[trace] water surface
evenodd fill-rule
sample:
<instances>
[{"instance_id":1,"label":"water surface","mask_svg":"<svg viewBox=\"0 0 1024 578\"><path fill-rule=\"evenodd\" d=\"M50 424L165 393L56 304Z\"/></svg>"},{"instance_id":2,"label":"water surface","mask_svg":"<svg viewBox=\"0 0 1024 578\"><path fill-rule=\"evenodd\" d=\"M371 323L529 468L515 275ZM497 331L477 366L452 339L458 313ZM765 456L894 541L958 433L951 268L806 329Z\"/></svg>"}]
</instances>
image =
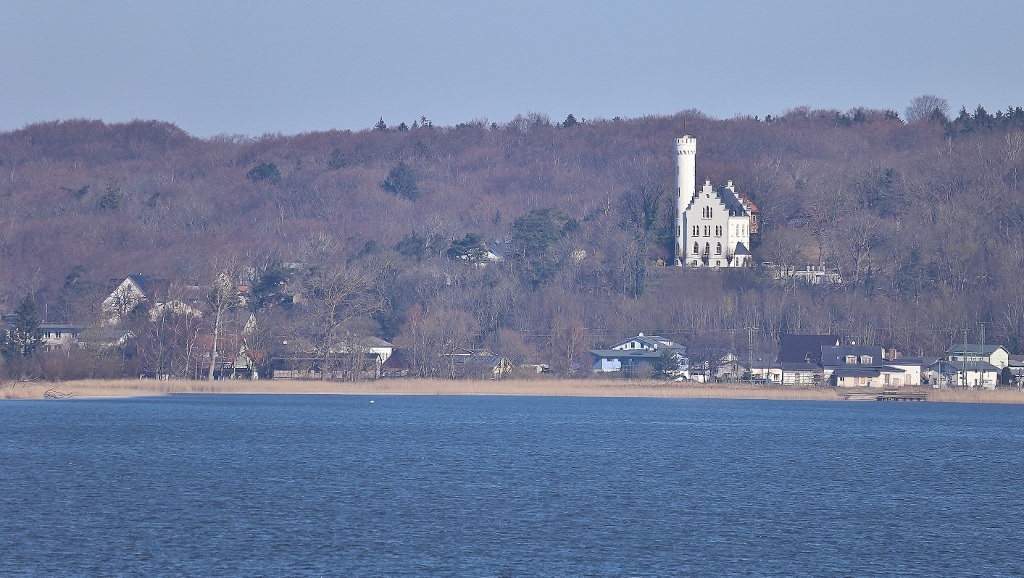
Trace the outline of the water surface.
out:
<instances>
[{"instance_id":1,"label":"water surface","mask_svg":"<svg viewBox=\"0 0 1024 578\"><path fill-rule=\"evenodd\" d=\"M186 395L161 398L0 402L0 575L393 575L524 576L607 575L1022 576L1024 498L1020 453L1024 440L1024 406L769 401L426 396L407 397Z\"/></svg>"}]
</instances>

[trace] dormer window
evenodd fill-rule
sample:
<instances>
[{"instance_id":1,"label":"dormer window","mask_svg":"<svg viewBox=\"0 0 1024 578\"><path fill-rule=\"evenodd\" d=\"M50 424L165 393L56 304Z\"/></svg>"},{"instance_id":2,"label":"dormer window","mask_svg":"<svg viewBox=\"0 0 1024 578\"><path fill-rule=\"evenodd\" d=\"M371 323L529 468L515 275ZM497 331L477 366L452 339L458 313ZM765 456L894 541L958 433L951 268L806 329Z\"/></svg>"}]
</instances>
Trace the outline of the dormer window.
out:
<instances>
[{"instance_id":1,"label":"dormer window","mask_svg":"<svg viewBox=\"0 0 1024 578\"><path fill-rule=\"evenodd\" d=\"M845 359L845 363L850 364L856 364L857 362L857 357L853 355L847 355Z\"/></svg>"},{"instance_id":2,"label":"dormer window","mask_svg":"<svg viewBox=\"0 0 1024 578\"><path fill-rule=\"evenodd\" d=\"M861 357L861 363L869 365L873 363L873 357L871 356L866 355Z\"/></svg>"}]
</instances>

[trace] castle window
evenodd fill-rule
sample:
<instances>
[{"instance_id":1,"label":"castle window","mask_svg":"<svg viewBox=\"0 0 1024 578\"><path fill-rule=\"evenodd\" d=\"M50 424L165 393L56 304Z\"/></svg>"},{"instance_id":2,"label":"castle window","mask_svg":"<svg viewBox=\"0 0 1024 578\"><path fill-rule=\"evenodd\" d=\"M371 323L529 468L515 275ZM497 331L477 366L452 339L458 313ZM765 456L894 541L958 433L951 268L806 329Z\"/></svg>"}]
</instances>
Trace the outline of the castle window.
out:
<instances>
[{"instance_id":1,"label":"castle window","mask_svg":"<svg viewBox=\"0 0 1024 578\"><path fill-rule=\"evenodd\" d=\"M710 244L706 242L704 250L704 254L706 255L710 253Z\"/></svg>"},{"instance_id":2,"label":"castle window","mask_svg":"<svg viewBox=\"0 0 1024 578\"><path fill-rule=\"evenodd\" d=\"M715 231L715 233L717 237L721 237L722 235L722 226L716 226Z\"/></svg>"},{"instance_id":3,"label":"castle window","mask_svg":"<svg viewBox=\"0 0 1024 578\"><path fill-rule=\"evenodd\" d=\"M695 254L699 254L699 244L695 242L693 248L693 253Z\"/></svg>"},{"instance_id":4,"label":"castle window","mask_svg":"<svg viewBox=\"0 0 1024 578\"><path fill-rule=\"evenodd\" d=\"M694 237L698 237L700 233L700 229L699 225L694 225L692 229L692 234Z\"/></svg>"},{"instance_id":5,"label":"castle window","mask_svg":"<svg viewBox=\"0 0 1024 578\"><path fill-rule=\"evenodd\" d=\"M716 244L716 255L721 255L722 253L722 245L720 242Z\"/></svg>"},{"instance_id":6,"label":"castle window","mask_svg":"<svg viewBox=\"0 0 1024 578\"><path fill-rule=\"evenodd\" d=\"M704 236L710 237L711 235L710 231L710 227L709 225L705 225L704 228Z\"/></svg>"}]
</instances>

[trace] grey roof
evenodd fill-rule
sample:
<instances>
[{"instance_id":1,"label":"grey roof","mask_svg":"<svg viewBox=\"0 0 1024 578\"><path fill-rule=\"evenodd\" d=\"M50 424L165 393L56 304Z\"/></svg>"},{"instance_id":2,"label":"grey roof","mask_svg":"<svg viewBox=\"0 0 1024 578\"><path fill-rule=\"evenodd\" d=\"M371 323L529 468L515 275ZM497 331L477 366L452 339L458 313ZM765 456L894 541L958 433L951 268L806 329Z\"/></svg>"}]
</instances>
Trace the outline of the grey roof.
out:
<instances>
[{"instance_id":1,"label":"grey roof","mask_svg":"<svg viewBox=\"0 0 1024 578\"><path fill-rule=\"evenodd\" d=\"M979 344L966 344L966 350L964 344L952 345L947 351L947 354L962 354L966 353L979 354L989 354L993 353L999 349L1004 348L1000 345L986 345L983 347Z\"/></svg>"},{"instance_id":2,"label":"grey roof","mask_svg":"<svg viewBox=\"0 0 1024 578\"><path fill-rule=\"evenodd\" d=\"M754 368L771 368L780 367L780 365L775 361L776 357L774 354L754 353L752 357L753 365ZM750 362L750 356L739 354L739 362L745 366Z\"/></svg>"},{"instance_id":3,"label":"grey roof","mask_svg":"<svg viewBox=\"0 0 1024 578\"><path fill-rule=\"evenodd\" d=\"M876 367L850 367L846 368L838 368L832 373L836 377L878 377L880 374L880 368Z\"/></svg>"},{"instance_id":4,"label":"grey roof","mask_svg":"<svg viewBox=\"0 0 1024 578\"><path fill-rule=\"evenodd\" d=\"M166 297L170 287L170 281L167 279L151 277L152 276L137 274L139 275L128 275L126 279L130 279L148 298L156 298L158 299ZM121 279L111 279L112 290L116 289L125 280Z\"/></svg>"},{"instance_id":5,"label":"grey roof","mask_svg":"<svg viewBox=\"0 0 1024 578\"><path fill-rule=\"evenodd\" d=\"M939 360L937 357L924 357L917 356L913 357L903 357L893 360L886 361L886 363L893 366L919 366L924 367L932 365Z\"/></svg>"},{"instance_id":6,"label":"grey roof","mask_svg":"<svg viewBox=\"0 0 1024 578\"><path fill-rule=\"evenodd\" d=\"M748 216L748 212L737 197L737 194L725 187L722 187L714 189L723 203L729 211L730 216Z\"/></svg>"},{"instance_id":7,"label":"grey roof","mask_svg":"<svg viewBox=\"0 0 1024 578\"><path fill-rule=\"evenodd\" d=\"M734 253L734 255L751 255L750 251L747 249L743 243L737 243Z\"/></svg>"},{"instance_id":8,"label":"grey roof","mask_svg":"<svg viewBox=\"0 0 1024 578\"><path fill-rule=\"evenodd\" d=\"M389 347L394 348L394 345L391 343L377 337L372 336L366 337L363 341L363 345L367 347L381 347L379 348Z\"/></svg>"},{"instance_id":9,"label":"grey roof","mask_svg":"<svg viewBox=\"0 0 1024 578\"><path fill-rule=\"evenodd\" d=\"M889 373L905 373L905 370L889 366L849 366L847 367L838 367L833 371L833 375L840 377L878 377L883 371Z\"/></svg>"},{"instance_id":10,"label":"grey roof","mask_svg":"<svg viewBox=\"0 0 1024 578\"><path fill-rule=\"evenodd\" d=\"M615 343L610 348L610 350L633 341L643 342L654 349L659 349L666 348L675 350L681 353L686 353L686 347L664 337L656 335L649 335L639 334L637 336L625 339Z\"/></svg>"},{"instance_id":11,"label":"grey roof","mask_svg":"<svg viewBox=\"0 0 1024 578\"><path fill-rule=\"evenodd\" d=\"M601 349L597 349L588 351L594 357L601 358L627 360L630 359L642 359L655 360L661 358L661 352L649 350L623 350Z\"/></svg>"},{"instance_id":12,"label":"grey roof","mask_svg":"<svg viewBox=\"0 0 1024 578\"><path fill-rule=\"evenodd\" d=\"M1001 371L998 367L989 363L981 361L971 361L965 362L941 360L930 366L938 371L944 373L948 367L958 371L972 371L995 372Z\"/></svg>"},{"instance_id":13,"label":"grey roof","mask_svg":"<svg viewBox=\"0 0 1024 578\"><path fill-rule=\"evenodd\" d=\"M821 370L821 367L815 363L791 362L782 362L780 363L782 371L812 371L816 372Z\"/></svg>"},{"instance_id":14,"label":"grey roof","mask_svg":"<svg viewBox=\"0 0 1024 578\"><path fill-rule=\"evenodd\" d=\"M861 346L823 346L821 349L821 364L824 366L848 366L845 360L845 356L852 355L857 357L856 365L860 365L881 366L883 361L883 351L881 347ZM870 356L872 359L869 364L862 364L861 360L863 356Z\"/></svg>"},{"instance_id":15,"label":"grey roof","mask_svg":"<svg viewBox=\"0 0 1024 578\"><path fill-rule=\"evenodd\" d=\"M55 323L48 323L44 322L39 325L40 329L45 331L50 330L82 331L88 328L84 325L79 325Z\"/></svg>"},{"instance_id":16,"label":"grey roof","mask_svg":"<svg viewBox=\"0 0 1024 578\"><path fill-rule=\"evenodd\" d=\"M830 335L782 335L780 350L777 361L783 363L803 363L808 357L813 364L821 361L821 346L837 346L840 338Z\"/></svg>"}]
</instances>

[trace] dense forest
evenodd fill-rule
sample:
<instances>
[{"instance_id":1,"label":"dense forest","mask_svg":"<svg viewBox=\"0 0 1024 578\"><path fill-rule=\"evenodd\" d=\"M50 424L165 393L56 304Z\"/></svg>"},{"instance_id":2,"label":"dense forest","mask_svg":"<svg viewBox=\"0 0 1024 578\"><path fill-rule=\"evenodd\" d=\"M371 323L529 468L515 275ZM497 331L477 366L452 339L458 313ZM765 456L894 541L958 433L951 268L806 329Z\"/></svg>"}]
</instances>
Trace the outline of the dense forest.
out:
<instances>
[{"instance_id":1,"label":"dense forest","mask_svg":"<svg viewBox=\"0 0 1024 578\"><path fill-rule=\"evenodd\" d=\"M554 121L536 112L500 124L478 119L444 128L425 119L359 131L330 131L287 136L194 138L171 123L146 120L114 125L88 119L41 123L0 134L0 309L9 314L33 299L39 317L52 322L98 324L111 280L137 273L162 278L206 312L201 322L189 322L193 345L223 316L229 334L255 313L270 354L328 351L357 336L376 335L404 348L421 374L444 375L444 355L459 347L487 347L518 362L546 363L565 373L587 366L587 351L641 331L662 334L690 347L692 354L747 348L748 328L755 328L755 350L771 352L786 333L827 333L916 355L941 352L984 324L988 342L1004 343L1014 354L1024 350L1024 192L1024 109L949 113L942 99L918 98L902 116L893 111L793 109L777 117L714 119L692 110L669 116ZM716 272L672 267L673 139L685 132L698 138L697 175L721 186L728 180L760 207L760 243L753 248L755 262L800 267L815 265L839 272L843 283L819 286L774 277L767 266ZM175 348L155 314L135 320L139 354L132 372L147 371L147 352ZM246 297L224 304L225 285L240 288ZM187 362L168 368L158 370L186 375ZM505 258L491 262L488 247Z\"/></svg>"}]
</instances>

